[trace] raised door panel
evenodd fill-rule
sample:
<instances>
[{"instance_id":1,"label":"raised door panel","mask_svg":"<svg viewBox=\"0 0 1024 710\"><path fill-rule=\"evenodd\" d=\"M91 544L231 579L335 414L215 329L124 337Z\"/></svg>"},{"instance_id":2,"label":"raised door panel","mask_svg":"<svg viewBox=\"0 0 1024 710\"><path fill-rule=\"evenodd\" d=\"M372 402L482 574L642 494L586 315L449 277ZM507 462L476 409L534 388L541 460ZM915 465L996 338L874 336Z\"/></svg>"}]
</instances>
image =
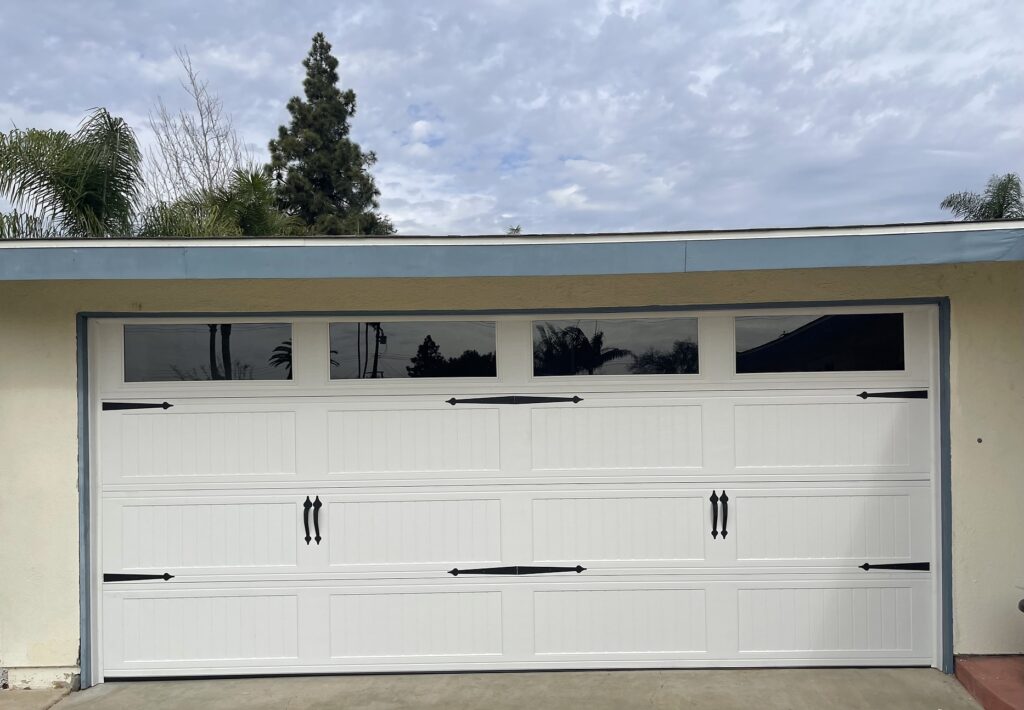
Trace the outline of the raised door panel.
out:
<instances>
[{"instance_id":1,"label":"raised door panel","mask_svg":"<svg viewBox=\"0 0 1024 710\"><path fill-rule=\"evenodd\" d=\"M785 658L816 659L841 658L866 660L896 658L928 660L933 645L929 580L915 578L910 574L898 579L847 579L751 582L740 584L736 592L737 657L759 658L770 664L772 660Z\"/></svg>"},{"instance_id":2,"label":"raised door panel","mask_svg":"<svg viewBox=\"0 0 1024 710\"><path fill-rule=\"evenodd\" d=\"M220 669L228 671L250 667L276 667L295 666L301 662L300 597L298 590L248 589L197 590L185 589L138 591L127 589L123 583L120 588L110 587L104 592L103 639L104 666L109 677L124 671L141 671L158 668L165 672L200 670L206 673Z\"/></svg>"},{"instance_id":3,"label":"raised door panel","mask_svg":"<svg viewBox=\"0 0 1024 710\"><path fill-rule=\"evenodd\" d=\"M682 404L677 401L603 399L594 397L574 406L540 405L530 410L530 436L531 466L533 470L590 475L602 472L625 475L650 474L664 475L700 469L702 465L702 407L698 404Z\"/></svg>"},{"instance_id":4,"label":"raised door panel","mask_svg":"<svg viewBox=\"0 0 1024 710\"><path fill-rule=\"evenodd\" d=\"M538 590L533 593L534 613L535 652L538 657L574 656L579 657L641 657L645 655L679 655L700 654L707 651L707 607L705 590L698 588L649 588L636 587L621 589L576 589Z\"/></svg>"},{"instance_id":5,"label":"raised door panel","mask_svg":"<svg viewBox=\"0 0 1024 710\"><path fill-rule=\"evenodd\" d=\"M320 521L324 550L322 562L335 571L422 569L440 575L453 565L498 564L502 556L502 498L497 494L440 494L376 496L349 496L325 495Z\"/></svg>"},{"instance_id":6,"label":"raised door panel","mask_svg":"<svg viewBox=\"0 0 1024 710\"><path fill-rule=\"evenodd\" d=\"M302 495L274 494L262 496L167 496L108 498L103 501L103 572L169 573L179 577L194 575L282 574L300 572L309 567L308 550L304 540Z\"/></svg>"},{"instance_id":7,"label":"raised door panel","mask_svg":"<svg viewBox=\"0 0 1024 710\"><path fill-rule=\"evenodd\" d=\"M493 407L462 409L424 407L420 404L397 402L387 407L334 410L327 411L327 428L328 472L330 476L353 478L384 478L397 476L430 480L446 475L466 476L470 474L491 475L500 470L500 452L499 439L500 411Z\"/></svg>"},{"instance_id":8,"label":"raised door panel","mask_svg":"<svg viewBox=\"0 0 1024 710\"><path fill-rule=\"evenodd\" d=\"M901 486L865 486L832 487L773 487L728 489L728 536L721 544L730 559L742 566L812 567L817 566L854 568L863 563L930 562L932 533L930 510L930 488L925 485Z\"/></svg>"},{"instance_id":9,"label":"raised door panel","mask_svg":"<svg viewBox=\"0 0 1024 710\"><path fill-rule=\"evenodd\" d=\"M454 591L422 589L418 591L399 591L379 590L355 593L330 593L329 610L330 655L333 660L365 663L383 659L394 661L419 662L438 657L454 657L484 660L488 657L499 657L503 654L502 622L502 591Z\"/></svg>"},{"instance_id":10,"label":"raised door panel","mask_svg":"<svg viewBox=\"0 0 1024 710\"><path fill-rule=\"evenodd\" d=\"M706 544L711 540L708 504L702 491L687 493L676 491L652 490L641 492L607 490L598 492L568 492L536 494L531 501L531 525L532 557L534 562L581 564L599 569L623 566L636 567L679 565L689 566L704 561L706 554Z\"/></svg>"},{"instance_id":11,"label":"raised door panel","mask_svg":"<svg viewBox=\"0 0 1024 710\"><path fill-rule=\"evenodd\" d=\"M298 413L293 406L246 403L191 404L176 402L171 409L145 409L102 412L99 423L101 446L99 460L102 483L142 488L171 483L195 484L294 481L300 471L297 445Z\"/></svg>"},{"instance_id":12,"label":"raised door panel","mask_svg":"<svg viewBox=\"0 0 1024 710\"><path fill-rule=\"evenodd\" d=\"M834 396L808 395L771 398L734 399L733 414L734 461L736 472L744 475L792 473L799 474L918 474L923 480L931 475L931 412L927 400L901 400L895 399L861 400L852 392Z\"/></svg>"}]
</instances>

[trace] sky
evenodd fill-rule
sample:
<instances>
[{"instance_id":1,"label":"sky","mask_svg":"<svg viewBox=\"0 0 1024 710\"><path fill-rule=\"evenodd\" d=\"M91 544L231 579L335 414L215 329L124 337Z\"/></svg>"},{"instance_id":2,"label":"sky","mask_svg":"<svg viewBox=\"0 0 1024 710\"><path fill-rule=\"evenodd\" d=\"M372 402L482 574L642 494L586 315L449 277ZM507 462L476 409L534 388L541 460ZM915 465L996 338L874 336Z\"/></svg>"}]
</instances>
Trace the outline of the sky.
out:
<instances>
[{"instance_id":1,"label":"sky","mask_svg":"<svg viewBox=\"0 0 1024 710\"><path fill-rule=\"evenodd\" d=\"M324 31L340 62L341 83L359 97L352 136L379 159L374 169L383 209L402 234L495 234L519 224L524 233L570 233L882 223L949 219L937 205L949 192L981 189L990 174L1024 170L1024 3L1019 0L663 0L475 0L288 2L161 0L5 0L0 18L4 81L0 84L0 127L73 129L89 109L101 105L130 122L145 146L152 141L146 118L158 96L173 108L185 100L175 48L187 48L202 77L222 99L244 139L260 157L287 116L286 101L301 91L302 61L314 32Z\"/></svg>"}]
</instances>

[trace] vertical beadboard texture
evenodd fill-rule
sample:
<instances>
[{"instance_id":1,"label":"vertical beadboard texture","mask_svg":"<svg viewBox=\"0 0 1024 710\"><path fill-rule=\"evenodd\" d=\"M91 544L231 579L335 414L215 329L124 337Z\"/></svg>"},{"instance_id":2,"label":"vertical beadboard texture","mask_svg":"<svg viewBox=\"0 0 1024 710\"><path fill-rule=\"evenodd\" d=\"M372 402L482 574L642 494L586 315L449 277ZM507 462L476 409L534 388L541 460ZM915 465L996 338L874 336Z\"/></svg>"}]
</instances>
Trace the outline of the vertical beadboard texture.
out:
<instances>
[{"instance_id":1,"label":"vertical beadboard texture","mask_svg":"<svg viewBox=\"0 0 1024 710\"><path fill-rule=\"evenodd\" d=\"M228 476L294 474L296 470L295 449L295 416L293 412L172 412L157 414L124 414L120 416L120 469L122 479L188 476Z\"/></svg>"},{"instance_id":2,"label":"vertical beadboard texture","mask_svg":"<svg viewBox=\"0 0 1024 710\"><path fill-rule=\"evenodd\" d=\"M124 569L228 568L233 567L287 567L296 565L296 540L299 533L296 504L292 503L241 503L147 504L126 504L119 507L122 520L120 544Z\"/></svg>"},{"instance_id":3,"label":"vertical beadboard texture","mask_svg":"<svg viewBox=\"0 0 1024 710\"><path fill-rule=\"evenodd\" d=\"M499 413L496 408L457 410L371 410L333 411L328 413L328 432L329 470L332 474L473 471L486 472L499 470Z\"/></svg>"},{"instance_id":4,"label":"vertical beadboard texture","mask_svg":"<svg viewBox=\"0 0 1024 710\"><path fill-rule=\"evenodd\" d=\"M497 561L501 558L500 500L496 499L336 502L329 504L327 513L331 565L426 563L431 562L454 563Z\"/></svg>"},{"instance_id":5,"label":"vertical beadboard texture","mask_svg":"<svg viewBox=\"0 0 1024 710\"><path fill-rule=\"evenodd\" d=\"M363 658L451 656L477 656L498 655L502 654L502 607L501 592L422 592L412 593L340 594L331 595L329 623L331 658Z\"/></svg>"},{"instance_id":6,"label":"vertical beadboard texture","mask_svg":"<svg viewBox=\"0 0 1024 710\"><path fill-rule=\"evenodd\" d=\"M563 654L632 654L678 652L702 652L706 650L706 610L704 589L630 589L626 590L585 590L537 591L534 595L535 648L538 655Z\"/></svg>"},{"instance_id":7,"label":"vertical beadboard texture","mask_svg":"<svg viewBox=\"0 0 1024 710\"><path fill-rule=\"evenodd\" d=\"M232 595L177 597L131 597L123 600L124 663L140 662L231 661L242 662L297 659L298 653L298 601L294 595Z\"/></svg>"},{"instance_id":8,"label":"vertical beadboard texture","mask_svg":"<svg viewBox=\"0 0 1024 710\"><path fill-rule=\"evenodd\" d=\"M705 550L704 512L703 497L643 497L630 496L618 498L541 498L533 500L533 526L532 535L534 559L538 561L637 560L698 560L704 558Z\"/></svg>"},{"instance_id":9,"label":"vertical beadboard texture","mask_svg":"<svg viewBox=\"0 0 1024 710\"><path fill-rule=\"evenodd\" d=\"M833 582L828 588L803 587L798 588L742 589L738 591L739 652L845 652L882 651L908 652L913 650L913 596L911 587L885 586L874 587L854 586L844 588Z\"/></svg>"},{"instance_id":10,"label":"vertical beadboard texture","mask_svg":"<svg viewBox=\"0 0 1024 710\"><path fill-rule=\"evenodd\" d=\"M702 464L702 436L701 407L696 405L679 406L597 406L580 408L554 407L533 409L531 413L532 465L537 470L640 469L664 469L699 468Z\"/></svg>"},{"instance_id":11,"label":"vertical beadboard texture","mask_svg":"<svg viewBox=\"0 0 1024 710\"><path fill-rule=\"evenodd\" d=\"M746 560L773 559L837 559L864 558L873 561L906 558L910 555L913 523L909 494L877 495L779 495L759 497L745 494L734 496L737 513L733 522L738 558Z\"/></svg>"},{"instance_id":12,"label":"vertical beadboard texture","mask_svg":"<svg viewBox=\"0 0 1024 710\"><path fill-rule=\"evenodd\" d=\"M743 404L734 406L736 466L740 468L783 467L881 467L904 466L910 462L910 445L909 406L899 402L864 403L858 400L854 403Z\"/></svg>"}]
</instances>

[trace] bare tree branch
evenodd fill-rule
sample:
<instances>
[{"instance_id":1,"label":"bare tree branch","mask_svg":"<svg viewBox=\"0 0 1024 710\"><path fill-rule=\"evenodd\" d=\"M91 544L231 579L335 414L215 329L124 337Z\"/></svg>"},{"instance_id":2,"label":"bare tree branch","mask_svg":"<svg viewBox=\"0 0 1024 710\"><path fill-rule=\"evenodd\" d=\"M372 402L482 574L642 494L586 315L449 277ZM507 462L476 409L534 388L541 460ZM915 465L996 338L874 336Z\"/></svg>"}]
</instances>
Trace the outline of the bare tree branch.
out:
<instances>
[{"instance_id":1,"label":"bare tree branch","mask_svg":"<svg viewBox=\"0 0 1024 710\"><path fill-rule=\"evenodd\" d=\"M169 109L162 98L158 98L149 114L149 125L155 136L156 146L147 151L145 171L147 191L146 203L171 202L199 192L207 192L222 188L230 181L234 171L254 165L254 155L235 130L231 116L224 109L222 100L212 92L193 64L187 49L182 48L175 51L184 73L181 85L191 101L189 107L176 113Z\"/></svg>"}]
</instances>

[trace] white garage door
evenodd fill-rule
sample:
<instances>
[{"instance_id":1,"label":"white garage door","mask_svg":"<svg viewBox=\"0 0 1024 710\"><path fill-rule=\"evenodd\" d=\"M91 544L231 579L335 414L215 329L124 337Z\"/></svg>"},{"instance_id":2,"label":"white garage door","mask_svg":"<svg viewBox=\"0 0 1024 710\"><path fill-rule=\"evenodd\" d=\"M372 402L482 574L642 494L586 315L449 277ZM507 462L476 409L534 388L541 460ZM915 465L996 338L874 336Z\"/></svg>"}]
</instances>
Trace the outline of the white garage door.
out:
<instances>
[{"instance_id":1,"label":"white garage door","mask_svg":"<svg viewBox=\"0 0 1024 710\"><path fill-rule=\"evenodd\" d=\"M96 521L97 665L107 677L212 674L561 668L829 665L933 665L937 656L935 311L929 307L726 312L358 321L340 319L108 320L92 322Z\"/></svg>"}]
</instances>

